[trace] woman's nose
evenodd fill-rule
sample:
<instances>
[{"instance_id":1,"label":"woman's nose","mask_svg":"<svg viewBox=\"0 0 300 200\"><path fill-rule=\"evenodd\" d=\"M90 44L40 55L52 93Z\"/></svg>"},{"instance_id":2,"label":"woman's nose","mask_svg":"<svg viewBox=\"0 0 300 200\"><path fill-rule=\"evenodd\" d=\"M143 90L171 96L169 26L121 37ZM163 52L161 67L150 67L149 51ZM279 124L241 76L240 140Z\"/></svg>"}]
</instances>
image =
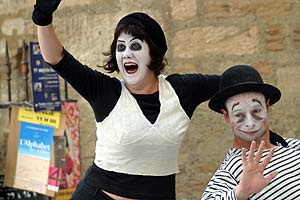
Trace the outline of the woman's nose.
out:
<instances>
[{"instance_id":1,"label":"woman's nose","mask_svg":"<svg viewBox=\"0 0 300 200\"><path fill-rule=\"evenodd\" d=\"M128 48L127 47L123 53L123 58L128 59L128 58L132 58L132 53L130 49Z\"/></svg>"}]
</instances>

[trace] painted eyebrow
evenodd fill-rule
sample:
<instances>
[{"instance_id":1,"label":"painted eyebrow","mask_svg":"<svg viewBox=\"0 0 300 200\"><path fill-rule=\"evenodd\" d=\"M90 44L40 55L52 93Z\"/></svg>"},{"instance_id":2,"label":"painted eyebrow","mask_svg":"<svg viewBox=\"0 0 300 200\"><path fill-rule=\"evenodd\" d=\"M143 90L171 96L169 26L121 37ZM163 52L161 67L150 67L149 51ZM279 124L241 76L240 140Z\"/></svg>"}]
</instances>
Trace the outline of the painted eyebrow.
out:
<instances>
[{"instance_id":1,"label":"painted eyebrow","mask_svg":"<svg viewBox=\"0 0 300 200\"><path fill-rule=\"evenodd\" d=\"M130 42L136 39L137 39L141 40L139 38L135 37L131 39Z\"/></svg>"},{"instance_id":2,"label":"painted eyebrow","mask_svg":"<svg viewBox=\"0 0 300 200\"><path fill-rule=\"evenodd\" d=\"M257 102L258 103L262 106L262 103L257 99L252 99L253 102Z\"/></svg>"},{"instance_id":3,"label":"painted eyebrow","mask_svg":"<svg viewBox=\"0 0 300 200\"><path fill-rule=\"evenodd\" d=\"M124 43L126 42L123 40L117 40L117 42Z\"/></svg>"},{"instance_id":4,"label":"painted eyebrow","mask_svg":"<svg viewBox=\"0 0 300 200\"><path fill-rule=\"evenodd\" d=\"M131 39L130 42L136 39L140 39L139 38L135 37ZM117 42L123 42L124 44L125 40L117 40Z\"/></svg>"},{"instance_id":5,"label":"painted eyebrow","mask_svg":"<svg viewBox=\"0 0 300 200\"><path fill-rule=\"evenodd\" d=\"M233 108L238 105L239 105L239 102L235 103L232 107L232 112L233 110Z\"/></svg>"}]
</instances>

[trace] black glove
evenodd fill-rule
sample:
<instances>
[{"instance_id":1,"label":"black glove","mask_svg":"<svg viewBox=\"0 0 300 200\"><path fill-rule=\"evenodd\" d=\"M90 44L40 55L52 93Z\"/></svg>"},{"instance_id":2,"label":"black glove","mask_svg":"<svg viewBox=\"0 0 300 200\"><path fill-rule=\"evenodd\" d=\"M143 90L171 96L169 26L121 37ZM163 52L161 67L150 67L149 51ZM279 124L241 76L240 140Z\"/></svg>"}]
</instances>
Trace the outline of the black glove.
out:
<instances>
[{"instance_id":1,"label":"black glove","mask_svg":"<svg viewBox=\"0 0 300 200\"><path fill-rule=\"evenodd\" d=\"M61 0L36 0L36 4L34 5L34 9L32 15L32 19L33 21L36 25L45 26L52 23L52 15L53 13L57 8Z\"/></svg>"}]
</instances>

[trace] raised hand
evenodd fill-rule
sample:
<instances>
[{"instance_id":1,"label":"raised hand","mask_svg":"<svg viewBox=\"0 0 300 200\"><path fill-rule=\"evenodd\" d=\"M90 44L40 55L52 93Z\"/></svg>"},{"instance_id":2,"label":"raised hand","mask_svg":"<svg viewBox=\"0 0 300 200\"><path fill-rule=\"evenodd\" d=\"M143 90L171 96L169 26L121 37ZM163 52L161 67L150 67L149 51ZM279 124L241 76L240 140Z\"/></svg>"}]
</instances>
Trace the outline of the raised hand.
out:
<instances>
[{"instance_id":1,"label":"raised hand","mask_svg":"<svg viewBox=\"0 0 300 200\"><path fill-rule=\"evenodd\" d=\"M37 25L44 26L48 25L52 23L52 15L53 13L57 8L61 0L36 0L36 4L34 6L32 17L33 22Z\"/></svg>"},{"instance_id":2,"label":"raised hand","mask_svg":"<svg viewBox=\"0 0 300 200\"><path fill-rule=\"evenodd\" d=\"M250 195L254 193L256 193L260 191L267 186L272 179L278 174L275 170L266 176L262 175L266 167L269 163L273 155L275 149L271 149L271 150L267 156L263 161L262 163L259 162L263 153L264 147L265 149L265 145L264 141L261 142L258 151L256 155L254 155L255 150L256 146L256 142L252 141L250 148L248 159L247 159L246 155L246 151L243 147L242 151L242 155L243 171L241 176L239 185L236 188L236 195L238 199L239 200L247 200Z\"/></svg>"}]
</instances>

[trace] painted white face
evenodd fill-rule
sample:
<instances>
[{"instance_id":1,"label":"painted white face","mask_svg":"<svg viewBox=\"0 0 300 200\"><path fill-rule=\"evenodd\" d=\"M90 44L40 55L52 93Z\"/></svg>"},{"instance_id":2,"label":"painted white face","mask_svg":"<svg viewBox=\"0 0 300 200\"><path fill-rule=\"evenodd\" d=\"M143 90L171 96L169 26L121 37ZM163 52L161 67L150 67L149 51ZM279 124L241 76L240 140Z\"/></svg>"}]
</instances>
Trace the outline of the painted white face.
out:
<instances>
[{"instance_id":1,"label":"painted white face","mask_svg":"<svg viewBox=\"0 0 300 200\"><path fill-rule=\"evenodd\" d=\"M227 100L225 104L229 117L230 124L233 131L235 135L242 139L246 141L250 141L255 140L259 138L264 134L267 127L267 112L266 101L264 95L260 93L254 92L248 92L246 93L242 93L231 97Z\"/></svg>"},{"instance_id":2,"label":"painted white face","mask_svg":"<svg viewBox=\"0 0 300 200\"><path fill-rule=\"evenodd\" d=\"M116 52L116 56L118 67L123 78L127 84L132 85L136 85L140 84L147 79L148 74L154 75L153 71L149 70L147 66L150 64L151 60L149 47L147 43L137 38L132 36L131 34L127 34L123 32L118 38L117 43Z\"/></svg>"}]
</instances>

